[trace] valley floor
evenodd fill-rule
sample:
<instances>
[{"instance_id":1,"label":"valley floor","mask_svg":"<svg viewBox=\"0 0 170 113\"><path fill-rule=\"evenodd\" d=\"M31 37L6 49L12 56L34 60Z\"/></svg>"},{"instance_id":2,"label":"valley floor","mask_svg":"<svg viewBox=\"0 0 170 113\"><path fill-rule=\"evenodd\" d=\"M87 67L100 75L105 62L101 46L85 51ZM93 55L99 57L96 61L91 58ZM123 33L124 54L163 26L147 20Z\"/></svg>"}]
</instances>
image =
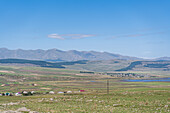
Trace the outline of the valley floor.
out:
<instances>
[{"instance_id":1,"label":"valley floor","mask_svg":"<svg viewBox=\"0 0 170 113\"><path fill-rule=\"evenodd\" d=\"M61 69L50 68L30 67L20 67L0 66L0 93L10 92L11 93L26 91L34 91L38 93L31 96L0 96L0 113L17 113L21 112L26 113L63 113L133 113L131 112L140 113L166 113L170 112L170 82L129 82L123 81L124 78L118 78L106 75L90 74L83 74L78 71ZM73 93L57 94L61 91L70 91ZM107 94L107 80L109 80L109 94ZM54 91L55 94L45 94L50 91ZM78 92L79 90L83 90L83 92ZM168 77L166 75L160 77ZM158 76L160 76L160 71ZM150 73L156 75L158 74Z\"/></svg>"}]
</instances>

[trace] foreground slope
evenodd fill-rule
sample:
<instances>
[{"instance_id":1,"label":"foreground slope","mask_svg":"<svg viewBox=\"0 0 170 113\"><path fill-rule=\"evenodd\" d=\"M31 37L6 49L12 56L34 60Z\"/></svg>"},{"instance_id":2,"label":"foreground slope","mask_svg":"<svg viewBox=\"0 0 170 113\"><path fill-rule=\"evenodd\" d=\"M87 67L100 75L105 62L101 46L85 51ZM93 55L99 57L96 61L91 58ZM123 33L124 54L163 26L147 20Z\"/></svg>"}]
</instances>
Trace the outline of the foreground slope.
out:
<instances>
[{"instance_id":1,"label":"foreground slope","mask_svg":"<svg viewBox=\"0 0 170 113\"><path fill-rule=\"evenodd\" d=\"M7 92L13 93L11 92L34 91L38 93L31 96L0 96L0 113L15 112L44 112L49 112L53 113L58 112L66 113L71 112L77 113L90 112L99 112L106 113L110 112L113 113L115 112L120 113L124 112L128 113L135 112L144 112L153 113L157 112L166 113L170 112L170 100L169 96L170 92L170 82L126 82L122 80L130 78L111 77L113 76L99 74L99 73L92 74L84 73L80 73L80 71L73 70L52 68L39 67L35 67L5 66L0 66L0 93ZM62 91L72 91L73 93L60 94L56 93ZM109 94L107 94L107 80L109 80ZM56 94L48 94L49 91L54 91ZM80 90L84 90L84 92L77 92Z\"/></svg>"}]
</instances>

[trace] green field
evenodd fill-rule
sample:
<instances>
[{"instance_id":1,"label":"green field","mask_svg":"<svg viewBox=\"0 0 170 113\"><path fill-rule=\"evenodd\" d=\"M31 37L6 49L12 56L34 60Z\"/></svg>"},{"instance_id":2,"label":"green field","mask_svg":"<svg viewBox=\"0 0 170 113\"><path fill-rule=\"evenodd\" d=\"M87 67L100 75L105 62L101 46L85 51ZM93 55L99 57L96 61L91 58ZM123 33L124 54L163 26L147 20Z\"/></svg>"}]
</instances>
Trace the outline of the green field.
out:
<instances>
[{"instance_id":1,"label":"green field","mask_svg":"<svg viewBox=\"0 0 170 113\"><path fill-rule=\"evenodd\" d=\"M170 112L170 82L125 82L121 80L126 79L130 78L119 78L108 76L110 75L90 74L80 73L80 71L65 69L50 68L40 67L28 67L6 66L0 66L0 93L7 92L35 91L35 92L39 93L31 96L19 96L21 97L13 96L0 96L0 112L22 112L27 113L31 111L41 112L46 113L48 112L53 113L86 113L90 112L95 113L133 113L131 112L140 113L166 113ZM169 72L153 71L131 71L131 72L148 74L157 76L158 77L169 77ZM58 94L56 93L60 91L71 91L74 93ZM107 94L107 80L109 80L109 94ZM50 91L54 91L56 94L44 94ZM83 92L77 92L80 90L86 90ZM31 84L38 84L35 86Z\"/></svg>"}]
</instances>

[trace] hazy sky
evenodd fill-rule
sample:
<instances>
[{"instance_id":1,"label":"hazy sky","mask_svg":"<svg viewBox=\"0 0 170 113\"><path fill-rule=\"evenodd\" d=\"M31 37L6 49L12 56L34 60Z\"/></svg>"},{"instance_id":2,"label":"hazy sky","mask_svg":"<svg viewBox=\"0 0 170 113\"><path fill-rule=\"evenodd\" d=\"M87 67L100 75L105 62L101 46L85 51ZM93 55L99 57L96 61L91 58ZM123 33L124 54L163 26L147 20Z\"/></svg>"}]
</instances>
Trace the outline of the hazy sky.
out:
<instances>
[{"instance_id":1,"label":"hazy sky","mask_svg":"<svg viewBox=\"0 0 170 113\"><path fill-rule=\"evenodd\" d=\"M92 50L97 51L105 51L125 55L141 57L148 58L152 58L164 56L170 56L170 0L0 0L0 48L4 47L10 49L48 49L55 48L63 50L72 50L72 49L84 51L88 51Z\"/></svg>"}]
</instances>

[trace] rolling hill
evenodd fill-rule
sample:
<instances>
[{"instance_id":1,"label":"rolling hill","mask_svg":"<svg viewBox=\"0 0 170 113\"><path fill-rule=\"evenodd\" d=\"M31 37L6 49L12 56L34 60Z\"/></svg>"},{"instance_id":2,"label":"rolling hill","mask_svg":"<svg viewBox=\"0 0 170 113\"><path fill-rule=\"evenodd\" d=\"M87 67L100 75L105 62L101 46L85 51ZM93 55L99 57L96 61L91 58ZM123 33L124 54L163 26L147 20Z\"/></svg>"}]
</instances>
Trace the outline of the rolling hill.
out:
<instances>
[{"instance_id":1,"label":"rolling hill","mask_svg":"<svg viewBox=\"0 0 170 113\"><path fill-rule=\"evenodd\" d=\"M16 59L0 59L0 65L6 65L11 66L9 65L24 66L35 66L53 68L64 68L74 70L79 70L90 71L101 72L118 71L170 71L170 61L149 61L131 60L124 60L120 59L112 60L108 60L90 61L85 60L75 61L57 62L50 62L38 60L34 60Z\"/></svg>"},{"instance_id":2,"label":"rolling hill","mask_svg":"<svg viewBox=\"0 0 170 113\"><path fill-rule=\"evenodd\" d=\"M66 68L62 65L69 65L80 64L84 64L88 61L79 61L65 62L60 62L56 63L44 61L35 60L31 60L19 59L0 59L0 64L6 64L11 65L22 64L26 66L29 64L31 64L33 66L47 67L52 68Z\"/></svg>"}]
</instances>

